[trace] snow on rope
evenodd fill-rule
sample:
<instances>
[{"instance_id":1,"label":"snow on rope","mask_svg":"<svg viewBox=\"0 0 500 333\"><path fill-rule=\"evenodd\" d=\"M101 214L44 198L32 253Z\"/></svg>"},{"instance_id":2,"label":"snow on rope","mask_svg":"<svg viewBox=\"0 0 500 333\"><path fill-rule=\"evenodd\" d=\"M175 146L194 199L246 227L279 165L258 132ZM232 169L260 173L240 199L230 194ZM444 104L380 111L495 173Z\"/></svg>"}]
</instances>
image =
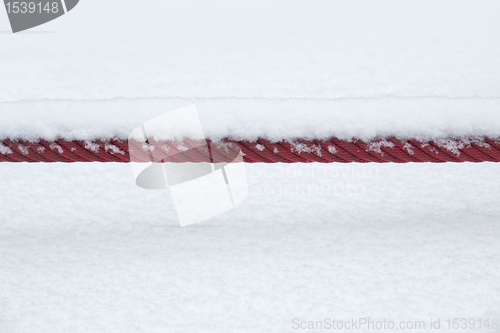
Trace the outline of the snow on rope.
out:
<instances>
[{"instance_id":1,"label":"snow on rope","mask_svg":"<svg viewBox=\"0 0 500 333\"><path fill-rule=\"evenodd\" d=\"M209 160L213 162L230 162L241 149L246 163L307 163L312 162L329 163L333 162L346 163L353 162L364 163L368 162L385 163L430 162L434 163L449 162L500 162L500 139L488 138L437 139L432 141L402 140L392 137L368 142L353 139L349 141L332 138L328 140L304 140L272 142L266 140L248 141L236 141L227 139L215 142L208 141L209 145L201 145L186 140L179 142L170 141L158 142L145 142L121 140L93 141L68 141L61 139L54 141L38 140L34 142L23 140L0 140L0 162L130 162L132 157L134 161L152 162L203 162Z\"/></svg>"}]
</instances>

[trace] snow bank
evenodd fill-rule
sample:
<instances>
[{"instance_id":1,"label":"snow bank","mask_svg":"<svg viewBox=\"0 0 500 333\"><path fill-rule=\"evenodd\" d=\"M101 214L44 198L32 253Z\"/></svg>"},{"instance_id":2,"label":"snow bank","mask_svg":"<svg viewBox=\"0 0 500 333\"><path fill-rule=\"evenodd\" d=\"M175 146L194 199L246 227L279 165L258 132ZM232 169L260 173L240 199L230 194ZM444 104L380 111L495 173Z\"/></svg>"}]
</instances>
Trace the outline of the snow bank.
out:
<instances>
[{"instance_id":1,"label":"snow bank","mask_svg":"<svg viewBox=\"0 0 500 333\"><path fill-rule=\"evenodd\" d=\"M87 0L66 16L26 33L9 35L7 17L0 16L1 41L0 60L0 136L16 138L93 138L126 137L129 131L144 121L173 109L194 103L198 106L208 136L214 139L225 137L253 139L258 136L270 139L317 138L332 136L369 138L388 135L433 137L471 135L499 136L498 121L500 90L499 2L495 0L465 1L433 0L325 1L209 1L149 1L144 7L131 0Z\"/></svg>"},{"instance_id":2,"label":"snow bank","mask_svg":"<svg viewBox=\"0 0 500 333\"><path fill-rule=\"evenodd\" d=\"M467 136L481 136L500 137L500 98L429 98L386 97L382 98L305 99L225 98L171 99L120 99L96 101L41 101L0 103L0 139L42 139L52 140L58 138L90 140L116 138L126 139L133 129L150 119L169 111L192 104L196 105L205 134L209 139L216 140L227 137L238 140L254 140L260 137L271 141L304 139L326 139L334 136L342 139L359 138L364 140L393 136L404 138L434 139ZM168 139L187 136L181 127L166 133L152 133L158 139Z\"/></svg>"},{"instance_id":3,"label":"snow bank","mask_svg":"<svg viewBox=\"0 0 500 333\"><path fill-rule=\"evenodd\" d=\"M246 165L250 189L247 199L235 209L201 224L185 228L179 227L172 199L167 191L146 191L135 186L129 165L89 163L63 164L16 164L2 163L0 172L10 179L2 184L0 230L0 326L4 332L28 333L37 332L113 333L170 332L292 332L292 319L311 320L359 318L427 321L440 317L443 332L448 318L499 318L500 244L499 204L500 164L425 164L387 165L349 164Z\"/></svg>"},{"instance_id":4,"label":"snow bank","mask_svg":"<svg viewBox=\"0 0 500 333\"><path fill-rule=\"evenodd\" d=\"M86 0L67 15L23 34L0 34L0 101L51 99L106 99L120 97L304 97L327 98L345 97L416 96L483 97L500 96L500 66L499 23L500 2L493 0L380 0L374 1L322 0L312 1L302 0L204 1L196 0L149 1L143 7L131 0ZM0 15L0 30L7 31L10 27L3 11Z\"/></svg>"}]
</instances>

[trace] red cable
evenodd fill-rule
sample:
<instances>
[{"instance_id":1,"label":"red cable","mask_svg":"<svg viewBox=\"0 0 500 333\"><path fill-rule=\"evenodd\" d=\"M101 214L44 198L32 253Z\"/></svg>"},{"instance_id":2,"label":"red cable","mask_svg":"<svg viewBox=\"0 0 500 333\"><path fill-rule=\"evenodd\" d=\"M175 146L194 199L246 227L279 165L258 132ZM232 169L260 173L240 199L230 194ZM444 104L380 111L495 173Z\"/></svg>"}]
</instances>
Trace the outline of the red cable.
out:
<instances>
[{"instance_id":1,"label":"red cable","mask_svg":"<svg viewBox=\"0 0 500 333\"><path fill-rule=\"evenodd\" d=\"M159 142L153 141L149 144L135 141L131 142L124 140L68 141L60 139L52 142L44 140L33 141L7 139L0 142L0 162L117 162L124 163L132 161L142 162L205 162L212 160L216 162L231 162L240 150L246 163L308 163L312 162L329 163L335 162L346 163L353 162L364 163L368 162L387 163L429 162L433 163L452 162L500 162L500 139L484 138L473 138L438 140L423 142L416 140L402 140L392 137L368 142L357 140L341 140L334 137L329 140L304 140L272 142L262 139L255 142L231 140L227 139L217 142L196 142L188 140L181 142Z\"/></svg>"}]
</instances>

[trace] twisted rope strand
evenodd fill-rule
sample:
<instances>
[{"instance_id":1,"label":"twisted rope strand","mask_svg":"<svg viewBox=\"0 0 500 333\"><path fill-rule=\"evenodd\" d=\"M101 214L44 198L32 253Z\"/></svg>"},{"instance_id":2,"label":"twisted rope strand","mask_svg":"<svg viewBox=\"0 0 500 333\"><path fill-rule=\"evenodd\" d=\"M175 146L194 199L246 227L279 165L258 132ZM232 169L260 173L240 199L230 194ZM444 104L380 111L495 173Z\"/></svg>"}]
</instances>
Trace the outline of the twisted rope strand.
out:
<instances>
[{"instance_id":1,"label":"twisted rope strand","mask_svg":"<svg viewBox=\"0 0 500 333\"><path fill-rule=\"evenodd\" d=\"M392 137L366 142L359 140L341 140L337 138L326 140L304 140L272 142L260 138L256 142L227 140L215 142L198 142L187 140L180 142L168 141L160 142L152 141L150 145L139 141L114 140L104 141L100 140L92 141L75 140L71 141L60 139L53 141L40 140L34 141L6 139L0 142L0 162L63 162L67 163L80 162L117 162L121 163L134 162L206 162L212 160L216 162L231 162L240 150L246 163L308 163L312 162L327 163L369 163L393 163L426 162L436 163L451 162L500 162L500 140L487 137L437 140L423 142L415 139L403 140Z\"/></svg>"}]
</instances>

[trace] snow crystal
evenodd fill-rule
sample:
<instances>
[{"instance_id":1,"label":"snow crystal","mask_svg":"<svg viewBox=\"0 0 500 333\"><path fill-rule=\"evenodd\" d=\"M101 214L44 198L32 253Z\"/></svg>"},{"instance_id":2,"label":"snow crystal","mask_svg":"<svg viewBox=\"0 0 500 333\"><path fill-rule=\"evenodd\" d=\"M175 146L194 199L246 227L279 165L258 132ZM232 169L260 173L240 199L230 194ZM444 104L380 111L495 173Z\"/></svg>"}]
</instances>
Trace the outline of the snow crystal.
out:
<instances>
[{"instance_id":1,"label":"snow crystal","mask_svg":"<svg viewBox=\"0 0 500 333\"><path fill-rule=\"evenodd\" d=\"M466 137L461 139L461 141L469 147L472 145L470 144L474 144L480 147L485 148L491 148L490 144L487 143L484 138L468 138Z\"/></svg>"},{"instance_id":2,"label":"snow crystal","mask_svg":"<svg viewBox=\"0 0 500 333\"><path fill-rule=\"evenodd\" d=\"M153 145L151 145L147 143L143 143L142 148L144 150L151 152L155 150L155 146ZM187 151L187 148L186 149Z\"/></svg>"},{"instance_id":3,"label":"snow crystal","mask_svg":"<svg viewBox=\"0 0 500 333\"><path fill-rule=\"evenodd\" d=\"M411 143L406 142L403 147L403 149L407 151L410 155L414 155L413 145L409 144Z\"/></svg>"},{"instance_id":4,"label":"snow crystal","mask_svg":"<svg viewBox=\"0 0 500 333\"><path fill-rule=\"evenodd\" d=\"M229 152L229 148L232 147L232 143L231 142L217 141L216 142L212 142L213 145L214 143L217 149L223 148L226 152Z\"/></svg>"},{"instance_id":5,"label":"snow crystal","mask_svg":"<svg viewBox=\"0 0 500 333\"><path fill-rule=\"evenodd\" d=\"M182 152L187 151L189 148L183 145L178 145L177 149Z\"/></svg>"},{"instance_id":6,"label":"snow crystal","mask_svg":"<svg viewBox=\"0 0 500 333\"><path fill-rule=\"evenodd\" d=\"M265 146L261 145L262 144L257 144L255 147L260 151L264 151L265 150Z\"/></svg>"},{"instance_id":7,"label":"snow crystal","mask_svg":"<svg viewBox=\"0 0 500 333\"><path fill-rule=\"evenodd\" d=\"M321 150L321 146L317 145L313 145L309 146L307 144L301 143L291 143L292 148L292 152L296 151L299 154L303 152L310 153L314 153L319 156L321 157L322 155Z\"/></svg>"},{"instance_id":8,"label":"snow crystal","mask_svg":"<svg viewBox=\"0 0 500 333\"><path fill-rule=\"evenodd\" d=\"M20 150L23 155L25 155L29 154L29 147L24 146L20 144L19 146L18 144L18 149Z\"/></svg>"},{"instance_id":9,"label":"snow crystal","mask_svg":"<svg viewBox=\"0 0 500 333\"><path fill-rule=\"evenodd\" d=\"M331 145L329 146L328 147L328 151L332 154L336 154L337 152L337 150L335 146Z\"/></svg>"},{"instance_id":10,"label":"snow crystal","mask_svg":"<svg viewBox=\"0 0 500 333\"><path fill-rule=\"evenodd\" d=\"M105 151L108 152L110 150L112 154L114 154L118 153L123 155L125 152L121 150L115 145L107 143L105 145Z\"/></svg>"},{"instance_id":11,"label":"snow crystal","mask_svg":"<svg viewBox=\"0 0 500 333\"><path fill-rule=\"evenodd\" d=\"M460 155L460 149L464 149L464 145L465 144L460 141L452 140L448 140L438 139L434 142L440 147L442 147L448 150L454 154L458 156Z\"/></svg>"},{"instance_id":12,"label":"snow crystal","mask_svg":"<svg viewBox=\"0 0 500 333\"><path fill-rule=\"evenodd\" d=\"M51 143L50 148L52 150L57 150L61 155L63 152L63 150L61 146L55 143Z\"/></svg>"},{"instance_id":13,"label":"snow crystal","mask_svg":"<svg viewBox=\"0 0 500 333\"><path fill-rule=\"evenodd\" d=\"M85 149L89 149L94 152L97 153L99 152L100 145L96 143L94 143L90 141L86 140L85 143Z\"/></svg>"},{"instance_id":14,"label":"snow crystal","mask_svg":"<svg viewBox=\"0 0 500 333\"><path fill-rule=\"evenodd\" d=\"M0 142L0 153L5 155L8 154L12 154L12 150L8 147L4 145Z\"/></svg>"},{"instance_id":15,"label":"snow crystal","mask_svg":"<svg viewBox=\"0 0 500 333\"><path fill-rule=\"evenodd\" d=\"M391 148L395 146L393 143L386 140L381 140L379 141L371 142L368 147L368 151L373 151L379 154L384 155L384 153L381 149L382 147Z\"/></svg>"}]
</instances>

